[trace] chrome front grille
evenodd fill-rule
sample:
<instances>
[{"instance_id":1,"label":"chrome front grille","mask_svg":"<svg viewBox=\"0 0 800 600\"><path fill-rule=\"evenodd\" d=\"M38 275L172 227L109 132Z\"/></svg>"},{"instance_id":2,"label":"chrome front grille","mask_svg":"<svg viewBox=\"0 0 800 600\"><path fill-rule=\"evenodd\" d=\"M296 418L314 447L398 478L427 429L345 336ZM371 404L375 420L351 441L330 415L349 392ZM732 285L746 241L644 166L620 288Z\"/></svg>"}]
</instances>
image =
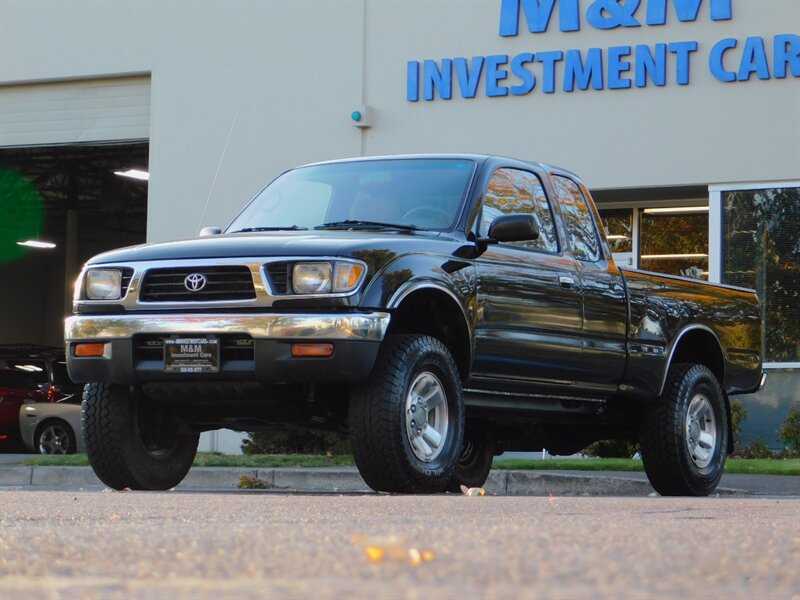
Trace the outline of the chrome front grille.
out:
<instances>
[{"instance_id":1,"label":"chrome front grille","mask_svg":"<svg viewBox=\"0 0 800 600\"><path fill-rule=\"evenodd\" d=\"M293 263L281 261L266 264L265 267L272 292L277 295L288 294L291 282L291 274Z\"/></svg>"},{"instance_id":2,"label":"chrome front grille","mask_svg":"<svg viewBox=\"0 0 800 600\"><path fill-rule=\"evenodd\" d=\"M124 298L127 293L129 287L135 271L131 268L121 268L121 298Z\"/></svg>"},{"instance_id":3,"label":"chrome front grille","mask_svg":"<svg viewBox=\"0 0 800 600\"><path fill-rule=\"evenodd\" d=\"M246 266L193 266L174 268L157 268L148 270L144 275L139 294L139 300L145 302L195 302L249 300L256 298L256 293L250 269ZM199 273L207 279L203 288L196 291L189 290L185 283L188 276Z\"/></svg>"}]
</instances>

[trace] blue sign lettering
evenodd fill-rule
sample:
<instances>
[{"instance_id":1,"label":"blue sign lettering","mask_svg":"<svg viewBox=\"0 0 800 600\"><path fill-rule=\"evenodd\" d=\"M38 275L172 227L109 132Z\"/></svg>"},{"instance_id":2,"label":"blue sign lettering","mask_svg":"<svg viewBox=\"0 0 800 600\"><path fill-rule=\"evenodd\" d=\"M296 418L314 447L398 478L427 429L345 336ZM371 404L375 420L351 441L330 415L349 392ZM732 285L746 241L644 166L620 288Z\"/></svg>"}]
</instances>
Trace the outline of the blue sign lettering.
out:
<instances>
[{"instance_id":1,"label":"blue sign lettering","mask_svg":"<svg viewBox=\"0 0 800 600\"><path fill-rule=\"evenodd\" d=\"M462 97L467 98L473 98L476 96L478 87L480 80L484 62L484 57L480 56L472 57L471 65L469 67L465 58L455 58L454 63L457 77Z\"/></svg>"},{"instance_id":2,"label":"blue sign lettering","mask_svg":"<svg viewBox=\"0 0 800 600\"><path fill-rule=\"evenodd\" d=\"M511 94L516 96L528 94L535 88L536 80L535 76L524 66L534 61L534 53L521 53L513 58L511 65L512 73L523 82L519 85L511 86Z\"/></svg>"},{"instance_id":3,"label":"blue sign lettering","mask_svg":"<svg viewBox=\"0 0 800 600\"><path fill-rule=\"evenodd\" d=\"M542 88L544 93L555 93L555 67L556 63L562 61L563 57L563 53L559 51L550 51L548 52L539 52L535 54L535 61L543 63L543 86Z\"/></svg>"},{"instance_id":4,"label":"blue sign lettering","mask_svg":"<svg viewBox=\"0 0 800 600\"><path fill-rule=\"evenodd\" d=\"M454 75L458 94L465 99L474 99L480 91L488 98L529 95L541 80L541 93L554 94L557 87L569 93L579 90L618 90L667 85L668 81L681 86L690 85L693 57L700 47L696 40L630 45L621 45L599 48L522 52L512 56L506 54L407 61L406 100L413 102L451 99L454 91ZM529 31L535 33L546 32L556 10L561 31L580 31L580 9L584 8L586 21L596 29L607 30L623 27L660 26L667 23L670 4L679 23L698 20L704 0L500 0L500 36L517 36L523 14ZM771 48L763 37L753 36L745 39L725 38L703 50L708 53L708 72L721 82L750 81L753 75L760 80L800 77L800 35L790 33L774 35ZM705 0L711 21L732 20L731 0Z\"/></svg>"},{"instance_id":5,"label":"blue sign lettering","mask_svg":"<svg viewBox=\"0 0 800 600\"><path fill-rule=\"evenodd\" d=\"M587 51L586 64L582 62L580 50L567 50L565 60L565 68L563 86L564 92L572 92L575 88L576 81L579 90L584 90L588 89L590 80L594 90L603 90L603 69L602 50L599 48L591 48Z\"/></svg>"},{"instance_id":6,"label":"blue sign lettering","mask_svg":"<svg viewBox=\"0 0 800 600\"><path fill-rule=\"evenodd\" d=\"M646 87L648 76L656 86L664 86L666 83L666 66L667 44L655 44L654 52L653 53L647 45L636 45L635 60L634 79L636 87Z\"/></svg>"},{"instance_id":7,"label":"blue sign lettering","mask_svg":"<svg viewBox=\"0 0 800 600\"><path fill-rule=\"evenodd\" d=\"M673 0L673 5L679 21L683 22L696 21L702 0ZM668 0L648 0L646 23L650 26L664 25L666 22ZM728 20L732 20L731 0L710 0L710 16L712 21Z\"/></svg>"},{"instance_id":8,"label":"blue sign lettering","mask_svg":"<svg viewBox=\"0 0 800 600\"><path fill-rule=\"evenodd\" d=\"M519 34L520 17L524 15L528 31L532 33L541 33L547 31L553 14L558 5L560 31L580 31L580 11L579 0L552 0L501 0L499 35L505 37L513 37ZM642 4L642 0L592 0L586 10L586 20L595 28L605 30L620 27L638 27L642 24L634 17ZM667 21L668 4L672 4L678 20L682 22L696 21L703 0L646 0L646 25L651 26L665 25ZM706 0L710 5L710 17L712 21L732 20L731 0Z\"/></svg>"},{"instance_id":9,"label":"blue sign lettering","mask_svg":"<svg viewBox=\"0 0 800 600\"><path fill-rule=\"evenodd\" d=\"M520 8L524 14L528 29L532 33L539 33L547 30L554 8L556 0L501 0L500 23L499 35L504 37L517 36L519 32ZM578 0L561 0L559 7L559 24L561 31L576 31L580 29Z\"/></svg>"},{"instance_id":10,"label":"blue sign lettering","mask_svg":"<svg viewBox=\"0 0 800 600\"><path fill-rule=\"evenodd\" d=\"M598 29L604 30L611 29L622 26L627 27L639 27L640 23L633 17L640 4L640 0L627 0L622 3L616 0L597 0L589 6L587 13L587 19L591 25Z\"/></svg>"},{"instance_id":11,"label":"blue sign lettering","mask_svg":"<svg viewBox=\"0 0 800 600\"><path fill-rule=\"evenodd\" d=\"M423 96L425 100L433 100L435 91L438 91L439 96L443 99L448 100L452 97L452 59L443 59L441 71L435 61L431 60L425 60L423 64Z\"/></svg>"},{"instance_id":12,"label":"blue sign lettering","mask_svg":"<svg viewBox=\"0 0 800 600\"><path fill-rule=\"evenodd\" d=\"M751 73L756 73L759 79L765 80L770 78L768 64L763 39L759 37L748 37L745 43L739 69L738 76L738 81L749 81Z\"/></svg>"},{"instance_id":13,"label":"blue sign lettering","mask_svg":"<svg viewBox=\"0 0 800 600\"><path fill-rule=\"evenodd\" d=\"M618 46L608 48L608 85L609 89L625 89L631 87L631 81L622 77L623 73L630 71L631 67L631 62L622 59L630 56L631 52L630 46Z\"/></svg>"},{"instance_id":14,"label":"blue sign lettering","mask_svg":"<svg viewBox=\"0 0 800 600\"><path fill-rule=\"evenodd\" d=\"M685 42L673 42L668 45L669 52L675 54L677 59L676 78L676 82L680 85L688 85L690 81L690 54L698 50L698 43L695 41L687 41Z\"/></svg>"},{"instance_id":15,"label":"blue sign lettering","mask_svg":"<svg viewBox=\"0 0 800 600\"><path fill-rule=\"evenodd\" d=\"M789 66L792 76L796 77L800 77L800 35L789 34L775 36L773 45L774 51L773 57L774 63L773 74L775 78L785 78L787 74L787 66Z\"/></svg>"},{"instance_id":16,"label":"blue sign lettering","mask_svg":"<svg viewBox=\"0 0 800 600\"><path fill-rule=\"evenodd\" d=\"M508 55L493 55L486 57L486 95L489 97L508 96L508 88L499 84L500 82L508 78L508 71L500 67L508 64Z\"/></svg>"}]
</instances>

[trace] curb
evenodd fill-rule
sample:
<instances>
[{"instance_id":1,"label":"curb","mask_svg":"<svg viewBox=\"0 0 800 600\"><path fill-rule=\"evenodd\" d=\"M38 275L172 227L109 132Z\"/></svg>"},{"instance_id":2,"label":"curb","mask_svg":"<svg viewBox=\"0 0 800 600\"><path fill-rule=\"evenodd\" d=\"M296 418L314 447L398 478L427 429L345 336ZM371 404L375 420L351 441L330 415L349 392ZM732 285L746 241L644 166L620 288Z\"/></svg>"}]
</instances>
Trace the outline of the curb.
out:
<instances>
[{"instance_id":1,"label":"curb","mask_svg":"<svg viewBox=\"0 0 800 600\"><path fill-rule=\"evenodd\" d=\"M255 478L265 483L265 491L299 493L373 493L354 467L332 468L248 468L194 467L175 489L187 491L196 490L236 491L241 477ZM514 496L648 496L655 493L648 481L635 478L565 474L546 471L492 470L484 487L488 495ZM90 467L9 466L0 468L0 488L19 488L106 487L95 475ZM718 487L717 493L721 495L751 495L750 491Z\"/></svg>"}]
</instances>

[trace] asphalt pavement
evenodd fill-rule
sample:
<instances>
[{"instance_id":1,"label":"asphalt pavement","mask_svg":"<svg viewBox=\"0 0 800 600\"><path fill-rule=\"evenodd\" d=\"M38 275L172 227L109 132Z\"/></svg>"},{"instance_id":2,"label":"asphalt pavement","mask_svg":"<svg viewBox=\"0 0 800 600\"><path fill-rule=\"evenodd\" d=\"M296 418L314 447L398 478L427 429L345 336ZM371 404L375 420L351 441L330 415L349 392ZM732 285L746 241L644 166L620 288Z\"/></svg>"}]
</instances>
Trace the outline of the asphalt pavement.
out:
<instances>
[{"instance_id":1,"label":"asphalt pavement","mask_svg":"<svg viewBox=\"0 0 800 600\"><path fill-rule=\"evenodd\" d=\"M576 599L750 599L791 600L800 597L800 498L672 498L498 497L306 494L61 491L27 491L0 491L0 596L5 600L96 598L106 600L146 598L230 598L240 600L260 598L487 599L528 598Z\"/></svg>"}]
</instances>

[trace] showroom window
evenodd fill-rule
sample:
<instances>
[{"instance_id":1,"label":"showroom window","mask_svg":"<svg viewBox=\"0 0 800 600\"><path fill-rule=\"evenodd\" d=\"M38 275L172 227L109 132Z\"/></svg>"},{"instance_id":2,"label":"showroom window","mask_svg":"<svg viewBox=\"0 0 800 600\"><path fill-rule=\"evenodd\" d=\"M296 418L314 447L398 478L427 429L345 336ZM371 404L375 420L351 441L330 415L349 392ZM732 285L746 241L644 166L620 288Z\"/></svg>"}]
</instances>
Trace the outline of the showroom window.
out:
<instances>
[{"instance_id":1,"label":"showroom window","mask_svg":"<svg viewBox=\"0 0 800 600\"><path fill-rule=\"evenodd\" d=\"M636 268L666 274L708 280L709 270L709 209L704 200L698 200L687 206L645 206L629 208L603 208L599 211L615 261L619 266Z\"/></svg>"},{"instance_id":2,"label":"showroom window","mask_svg":"<svg viewBox=\"0 0 800 600\"><path fill-rule=\"evenodd\" d=\"M782 187L778 188L721 191L722 232L721 265L721 281L725 283L755 289L760 297L764 332L764 362L769 363L800 363L800 237L797 232L800 227L800 187Z\"/></svg>"},{"instance_id":3,"label":"showroom window","mask_svg":"<svg viewBox=\"0 0 800 600\"><path fill-rule=\"evenodd\" d=\"M640 244L639 267L646 270L704 280L708 280L708 206L703 206L646 208L641 211L640 220Z\"/></svg>"}]
</instances>

